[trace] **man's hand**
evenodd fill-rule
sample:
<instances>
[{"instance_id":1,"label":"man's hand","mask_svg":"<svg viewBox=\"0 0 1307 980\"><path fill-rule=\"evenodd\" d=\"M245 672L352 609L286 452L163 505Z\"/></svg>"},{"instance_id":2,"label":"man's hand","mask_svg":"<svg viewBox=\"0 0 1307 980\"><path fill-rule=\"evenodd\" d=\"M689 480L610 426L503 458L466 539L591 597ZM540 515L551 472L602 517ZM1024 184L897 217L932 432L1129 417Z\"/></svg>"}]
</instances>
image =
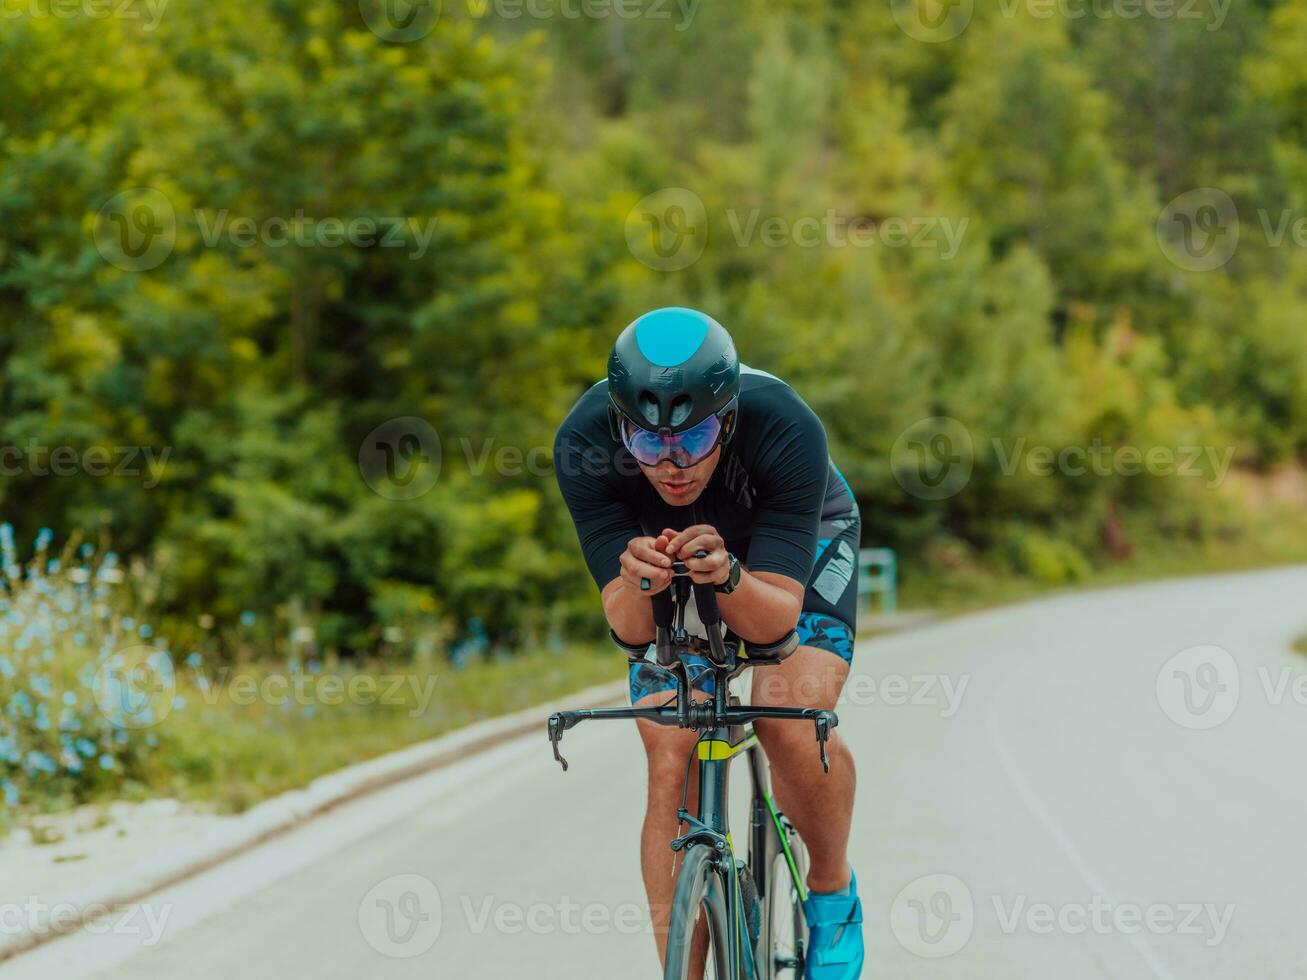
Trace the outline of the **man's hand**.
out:
<instances>
[{"instance_id":1,"label":"man's hand","mask_svg":"<svg viewBox=\"0 0 1307 980\"><path fill-rule=\"evenodd\" d=\"M665 531L659 538L647 537L638 537L630 540L619 560L623 585L637 594L652 596L666 589L672 580L672 560L665 549L668 542ZM649 581L649 589L642 589L642 580Z\"/></svg>"},{"instance_id":2,"label":"man's hand","mask_svg":"<svg viewBox=\"0 0 1307 980\"><path fill-rule=\"evenodd\" d=\"M671 529L665 529L658 541L664 554L681 559L689 570L692 581L698 584L722 585L729 579L729 559L724 540L711 525L699 524L678 532ZM699 558L694 556L701 551L707 552L705 557Z\"/></svg>"}]
</instances>

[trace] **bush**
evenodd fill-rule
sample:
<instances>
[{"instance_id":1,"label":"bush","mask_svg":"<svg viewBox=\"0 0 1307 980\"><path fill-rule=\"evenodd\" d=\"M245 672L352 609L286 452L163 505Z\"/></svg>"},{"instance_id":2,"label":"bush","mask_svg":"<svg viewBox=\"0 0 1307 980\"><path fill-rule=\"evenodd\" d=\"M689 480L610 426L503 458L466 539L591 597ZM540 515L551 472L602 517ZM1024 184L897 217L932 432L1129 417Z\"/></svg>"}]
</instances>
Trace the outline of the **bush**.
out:
<instances>
[{"instance_id":1,"label":"bush","mask_svg":"<svg viewBox=\"0 0 1307 980\"><path fill-rule=\"evenodd\" d=\"M1018 528L1011 531L1004 544L1005 557L1013 569L1042 583L1057 584L1076 582L1087 578L1092 570L1090 564L1075 546L1068 541L1037 530L1026 528Z\"/></svg>"},{"instance_id":2,"label":"bush","mask_svg":"<svg viewBox=\"0 0 1307 980\"><path fill-rule=\"evenodd\" d=\"M131 581L112 551L98 554L91 545L69 546L58 556L50 554L51 532L44 528L35 541L35 555L25 567L17 561L12 526L4 523L0 529L0 788L8 807L33 798L63 797L81 801L101 791L120 788L138 775L146 758L160 746L160 736L148 727L173 706L175 673L170 653L150 628L121 610L130 604Z\"/></svg>"}]
</instances>

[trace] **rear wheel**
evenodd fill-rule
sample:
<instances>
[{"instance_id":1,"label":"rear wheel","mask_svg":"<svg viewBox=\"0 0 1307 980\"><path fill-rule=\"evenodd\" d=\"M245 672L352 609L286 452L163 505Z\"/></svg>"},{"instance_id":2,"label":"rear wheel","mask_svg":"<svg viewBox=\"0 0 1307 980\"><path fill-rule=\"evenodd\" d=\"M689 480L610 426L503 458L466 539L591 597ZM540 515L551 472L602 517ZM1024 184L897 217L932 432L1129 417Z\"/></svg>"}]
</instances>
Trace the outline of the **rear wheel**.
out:
<instances>
[{"instance_id":1,"label":"rear wheel","mask_svg":"<svg viewBox=\"0 0 1307 980\"><path fill-rule=\"evenodd\" d=\"M728 913L728 894L727 883L718 866L716 849L706 844L693 844L688 849L677 879L667 936L665 980L696 980L699 976L712 980L736 980L731 971L730 941L731 929ZM694 936L706 930L708 948L706 968L700 972L704 964L694 962Z\"/></svg>"}]
</instances>

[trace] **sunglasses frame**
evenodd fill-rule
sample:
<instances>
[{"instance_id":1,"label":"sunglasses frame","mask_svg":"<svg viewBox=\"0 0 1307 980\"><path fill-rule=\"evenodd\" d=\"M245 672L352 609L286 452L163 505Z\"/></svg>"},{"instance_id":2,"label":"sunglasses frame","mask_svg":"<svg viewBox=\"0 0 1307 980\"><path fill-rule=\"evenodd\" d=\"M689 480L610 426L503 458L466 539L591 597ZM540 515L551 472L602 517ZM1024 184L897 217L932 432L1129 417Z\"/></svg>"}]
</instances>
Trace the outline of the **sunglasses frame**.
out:
<instances>
[{"instance_id":1,"label":"sunglasses frame","mask_svg":"<svg viewBox=\"0 0 1307 980\"><path fill-rule=\"evenodd\" d=\"M650 430L631 419L623 412L610 406L611 421L614 434L622 445L640 465L652 467L658 465L665 460L670 462L679 469L688 469L704 461L719 447L727 445L734 433L738 403L738 399L734 399L720 411L691 427L680 432L672 432L668 429ZM696 460L683 464L670 456L663 456L653 463L644 463L631 451L626 430L628 424L640 431L664 437L664 433L670 436L679 435L692 430L712 416L719 420L719 430L716 438L709 449Z\"/></svg>"}]
</instances>

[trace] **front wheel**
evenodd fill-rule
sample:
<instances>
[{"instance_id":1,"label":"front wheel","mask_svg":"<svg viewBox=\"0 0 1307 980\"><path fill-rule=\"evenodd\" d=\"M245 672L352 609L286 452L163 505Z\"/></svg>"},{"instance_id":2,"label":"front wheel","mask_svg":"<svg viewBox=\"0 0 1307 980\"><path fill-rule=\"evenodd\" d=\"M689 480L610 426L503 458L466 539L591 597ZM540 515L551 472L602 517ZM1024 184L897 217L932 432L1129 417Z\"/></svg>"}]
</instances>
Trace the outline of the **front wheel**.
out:
<instances>
[{"instance_id":1,"label":"front wheel","mask_svg":"<svg viewBox=\"0 0 1307 980\"><path fill-rule=\"evenodd\" d=\"M773 827L775 846L768 849L770 869L766 876L767 892L763 897L762 942L760 957L772 972L762 974L777 980L802 980L808 932L799 884L806 881L807 868L806 853L796 831L782 815L776 813Z\"/></svg>"},{"instance_id":2,"label":"front wheel","mask_svg":"<svg viewBox=\"0 0 1307 980\"><path fill-rule=\"evenodd\" d=\"M711 980L735 980L736 976L732 969L730 918L728 914L730 895L726 877L722 873L715 848L701 843L688 847L677 879L667 934L665 980L695 980L701 976ZM708 947L706 969L702 959L696 962L695 935L706 936Z\"/></svg>"}]
</instances>

